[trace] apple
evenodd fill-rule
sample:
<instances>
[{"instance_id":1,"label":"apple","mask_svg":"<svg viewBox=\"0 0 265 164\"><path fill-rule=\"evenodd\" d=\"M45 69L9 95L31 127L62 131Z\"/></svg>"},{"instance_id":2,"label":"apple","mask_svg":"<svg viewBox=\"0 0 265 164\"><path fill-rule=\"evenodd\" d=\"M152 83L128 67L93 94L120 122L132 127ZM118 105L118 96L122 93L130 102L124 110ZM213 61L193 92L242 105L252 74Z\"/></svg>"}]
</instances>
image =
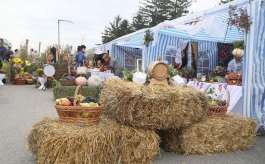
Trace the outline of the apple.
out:
<instances>
[{"instance_id":1,"label":"apple","mask_svg":"<svg viewBox=\"0 0 265 164\"><path fill-rule=\"evenodd\" d=\"M91 118L92 114L93 113L87 112L83 112L82 115L83 118Z\"/></svg>"}]
</instances>

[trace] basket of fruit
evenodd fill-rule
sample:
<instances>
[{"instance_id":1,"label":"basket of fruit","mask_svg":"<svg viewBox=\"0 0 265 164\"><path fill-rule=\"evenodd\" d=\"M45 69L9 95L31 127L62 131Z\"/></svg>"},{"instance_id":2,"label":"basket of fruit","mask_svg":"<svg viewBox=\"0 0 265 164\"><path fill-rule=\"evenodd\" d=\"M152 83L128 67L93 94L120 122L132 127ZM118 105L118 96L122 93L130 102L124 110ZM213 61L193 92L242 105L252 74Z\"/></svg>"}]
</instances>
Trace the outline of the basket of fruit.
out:
<instances>
[{"instance_id":1,"label":"basket of fruit","mask_svg":"<svg viewBox=\"0 0 265 164\"><path fill-rule=\"evenodd\" d=\"M68 74L68 76L65 77L65 75L67 75L67 73L63 74L62 78L60 80L60 84L63 86L74 86L75 82L75 77L74 76L70 76L70 74Z\"/></svg>"},{"instance_id":2,"label":"basket of fruit","mask_svg":"<svg viewBox=\"0 0 265 164\"><path fill-rule=\"evenodd\" d=\"M98 100L92 97L88 96L89 97L84 97L84 90L82 86L78 85L75 91L74 97L69 97L58 99L56 99L54 107L55 107L59 116L59 118L62 122L78 124L79 125L92 125L98 122L103 108L103 106L99 104ZM81 89L81 94L78 94L79 89Z\"/></svg>"},{"instance_id":3,"label":"basket of fruit","mask_svg":"<svg viewBox=\"0 0 265 164\"><path fill-rule=\"evenodd\" d=\"M226 100L221 99L215 92L215 88L210 88L211 85L210 85L205 89L205 93L207 97L209 109L208 114L207 114L209 118L219 118L224 116L227 111L229 105L230 99L230 94L228 90L229 89L225 89L226 95ZM218 89L222 90L222 85L220 84ZM223 95L222 93L221 96Z\"/></svg>"}]
</instances>

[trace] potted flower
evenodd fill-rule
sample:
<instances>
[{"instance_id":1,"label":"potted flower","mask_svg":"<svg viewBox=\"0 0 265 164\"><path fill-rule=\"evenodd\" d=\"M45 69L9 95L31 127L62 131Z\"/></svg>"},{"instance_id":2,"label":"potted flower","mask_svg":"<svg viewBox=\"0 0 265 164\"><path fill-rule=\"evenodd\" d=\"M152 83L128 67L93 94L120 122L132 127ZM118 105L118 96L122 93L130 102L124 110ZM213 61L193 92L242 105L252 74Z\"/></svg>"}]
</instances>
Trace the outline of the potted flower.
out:
<instances>
[{"instance_id":1,"label":"potted flower","mask_svg":"<svg viewBox=\"0 0 265 164\"><path fill-rule=\"evenodd\" d=\"M193 78L194 76L195 78L195 73L196 75L195 70L193 67L189 66L186 66L184 67L180 70L182 77L187 79L187 84L189 81L189 80Z\"/></svg>"},{"instance_id":2,"label":"potted flower","mask_svg":"<svg viewBox=\"0 0 265 164\"><path fill-rule=\"evenodd\" d=\"M213 71L211 76L213 77L217 77L216 78L219 83L226 83L225 79L224 78L227 73L227 71L224 67L218 66L216 66L216 67Z\"/></svg>"},{"instance_id":3,"label":"potted flower","mask_svg":"<svg viewBox=\"0 0 265 164\"><path fill-rule=\"evenodd\" d=\"M30 62L27 60L23 61L22 59L18 58L14 58L12 59L13 65L13 70L16 74L15 79L18 78L22 78L22 74L23 75L26 70L27 72L27 67L31 66Z\"/></svg>"},{"instance_id":4,"label":"potted flower","mask_svg":"<svg viewBox=\"0 0 265 164\"><path fill-rule=\"evenodd\" d=\"M2 63L2 67L0 69L0 85L4 85L5 84L1 81L6 77L6 74L8 70L8 66L9 64L7 60L4 60L0 59Z\"/></svg>"}]
</instances>

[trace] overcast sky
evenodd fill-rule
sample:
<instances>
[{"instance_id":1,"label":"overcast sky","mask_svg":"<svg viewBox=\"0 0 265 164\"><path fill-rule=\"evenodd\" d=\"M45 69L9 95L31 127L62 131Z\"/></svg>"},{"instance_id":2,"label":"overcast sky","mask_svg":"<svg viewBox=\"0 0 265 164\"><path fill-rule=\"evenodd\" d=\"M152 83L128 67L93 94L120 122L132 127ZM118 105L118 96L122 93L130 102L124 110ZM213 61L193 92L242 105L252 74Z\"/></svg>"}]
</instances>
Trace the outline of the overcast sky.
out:
<instances>
[{"instance_id":1,"label":"overcast sky","mask_svg":"<svg viewBox=\"0 0 265 164\"><path fill-rule=\"evenodd\" d=\"M113 21L115 16L120 14L122 18L127 19L131 22L133 16L137 11L139 7L139 0L0 0L0 37L7 39L13 45L12 49L19 48L19 44L24 44L26 39L29 39L29 48L38 49L39 42L41 42L41 51L43 51L47 46L58 42L58 19L68 20L73 22L73 24L61 21L60 24L61 44L70 44L75 48L82 43L87 46L87 49L92 48L98 43L101 43L101 33L104 32L104 27L109 26L109 22ZM201 11L216 6L220 0L196 0L189 10L194 11Z\"/></svg>"}]
</instances>

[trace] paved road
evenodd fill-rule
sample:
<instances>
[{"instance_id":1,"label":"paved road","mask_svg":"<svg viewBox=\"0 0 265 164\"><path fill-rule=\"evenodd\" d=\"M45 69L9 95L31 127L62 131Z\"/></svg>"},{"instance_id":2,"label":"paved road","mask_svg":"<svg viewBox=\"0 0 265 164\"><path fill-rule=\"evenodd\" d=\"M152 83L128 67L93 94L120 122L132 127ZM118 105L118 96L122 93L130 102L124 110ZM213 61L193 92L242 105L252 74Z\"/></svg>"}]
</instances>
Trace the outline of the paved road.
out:
<instances>
[{"instance_id":1,"label":"paved road","mask_svg":"<svg viewBox=\"0 0 265 164\"><path fill-rule=\"evenodd\" d=\"M53 107L53 97L52 90L50 89L43 91L37 89L32 85L19 86L11 85L4 86L0 86L0 136L0 164L32 164L36 163L35 157L28 151L26 138L30 130L32 125L40 120L44 117L57 117L56 111ZM250 149L244 152L240 152L229 154L219 154L211 156L183 156L178 154L163 152L161 154L154 162L156 164L213 164L211 163L220 164L227 164L265 164L265 136L258 136Z\"/></svg>"}]
</instances>

